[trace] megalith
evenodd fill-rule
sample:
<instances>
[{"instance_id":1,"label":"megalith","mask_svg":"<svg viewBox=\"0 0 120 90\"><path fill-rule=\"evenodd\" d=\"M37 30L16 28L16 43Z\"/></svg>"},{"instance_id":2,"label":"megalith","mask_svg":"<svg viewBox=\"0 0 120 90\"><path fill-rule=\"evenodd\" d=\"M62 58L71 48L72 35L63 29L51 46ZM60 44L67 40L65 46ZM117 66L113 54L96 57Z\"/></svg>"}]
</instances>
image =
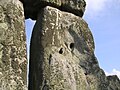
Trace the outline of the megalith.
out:
<instances>
[{"instance_id":1,"label":"megalith","mask_svg":"<svg viewBox=\"0 0 120 90\"><path fill-rule=\"evenodd\" d=\"M115 76L107 77L104 72L99 66L98 62L94 54L94 42L92 34L89 28L87 23L81 18L83 17L75 14L77 13L72 12L73 9L71 8L71 12L67 11L66 9L62 9L53 5L56 5L50 3L40 9L38 14L37 15L36 23L34 27L31 40L30 51L30 61L29 70L30 68L29 77L29 90L119 90L120 81L119 81L118 77ZM83 9L85 7L79 6ZM83 13L80 9L79 12ZM110 81L110 78L114 80ZM71 1L73 0L69 0L67 1ZM84 0L80 0L78 1L82 1Z\"/></svg>"},{"instance_id":2,"label":"megalith","mask_svg":"<svg viewBox=\"0 0 120 90\"><path fill-rule=\"evenodd\" d=\"M50 6L60 9L60 10L73 13L78 16L82 17L84 13L86 4L84 0L20 0L23 2L25 11L25 18L27 19L28 18L32 18L30 19L36 20L37 18L37 16L40 11L40 9L45 7L46 6Z\"/></svg>"},{"instance_id":3,"label":"megalith","mask_svg":"<svg viewBox=\"0 0 120 90\"><path fill-rule=\"evenodd\" d=\"M25 34L24 17L24 13L23 4L18 0L0 0L0 90L27 90L27 65L26 48L26 38Z\"/></svg>"},{"instance_id":4,"label":"megalith","mask_svg":"<svg viewBox=\"0 0 120 90\"><path fill-rule=\"evenodd\" d=\"M51 90L87 90L89 87L85 77L86 77L82 68L80 65L80 61L81 63L86 57L86 59L90 56L94 49L94 44L92 35L88 27L86 22L81 18L72 14L65 12L59 10L55 8L48 6L41 10L41 11L38 16L38 18L32 34L34 34L33 35L31 39L30 66L30 75L29 80L30 84L29 85L30 90L44 90L45 87L50 89Z\"/></svg>"},{"instance_id":5,"label":"megalith","mask_svg":"<svg viewBox=\"0 0 120 90\"><path fill-rule=\"evenodd\" d=\"M86 5L84 0L37 0L39 1L35 0L36 1L29 0L29 6L25 5L25 13L26 11L25 17L28 18L35 19L36 23L33 30L31 39L30 52L29 76L29 90L120 90L120 81L117 76L109 76L107 77L104 72L99 66L96 56L94 54L94 49L95 49L93 37L87 23L82 19L82 15L84 14L85 6ZM27 7L31 7L32 11ZM78 11L79 13L76 12Z\"/></svg>"},{"instance_id":6,"label":"megalith","mask_svg":"<svg viewBox=\"0 0 120 90\"><path fill-rule=\"evenodd\" d=\"M95 46L93 37L88 25L82 17L84 14L86 4L84 0L0 0L0 90L58 90L120 90L120 81L116 75L112 76L106 76L104 72L100 67L96 57L94 53ZM30 46L29 74L28 87L27 86L27 67L26 40L24 20L30 18L36 21L32 34Z\"/></svg>"}]
</instances>

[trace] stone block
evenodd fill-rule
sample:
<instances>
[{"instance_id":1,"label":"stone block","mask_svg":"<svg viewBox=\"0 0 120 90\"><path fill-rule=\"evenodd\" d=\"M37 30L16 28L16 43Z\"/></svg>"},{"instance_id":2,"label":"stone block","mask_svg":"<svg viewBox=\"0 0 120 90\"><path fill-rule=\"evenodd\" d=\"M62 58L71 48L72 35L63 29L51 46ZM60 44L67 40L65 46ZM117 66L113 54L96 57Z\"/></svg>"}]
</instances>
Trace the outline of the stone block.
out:
<instances>
[{"instance_id":1,"label":"stone block","mask_svg":"<svg viewBox=\"0 0 120 90\"><path fill-rule=\"evenodd\" d=\"M86 4L84 0L25 0L23 1L25 10L25 15L26 19L29 18L35 19L36 21L38 13L40 10L40 9L45 7L46 6L51 6L59 9L63 11L70 12L78 16L82 17L84 13Z\"/></svg>"},{"instance_id":2,"label":"stone block","mask_svg":"<svg viewBox=\"0 0 120 90\"><path fill-rule=\"evenodd\" d=\"M86 77L85 72L80 64L82 62L88 61L89 56L90 58L93 53L94 49L94 45L93 38L91 32L88 27L87 23L80 17L76 16L73 14L61 11L55 8L47 6L47 7L41 10L38 17L32 34L30 50L30 64L29 69L30 67L29 80L29 90L90 90L90 87L87 81ZM90 60L92 62L93 62L91 58ZM96 67L98 66L96 62Z\"/></svg>"},{"instance_id":3,"label":"stone block","mask_svg":"<svg viewBox=\"0 0 120 90\"><path fill-rule=\"evenodd\" d=\"M29 90L120 90L120 81L117 77L117 76L106 77L105 73L104 72L99 66L97 59L94 54L94 42L92 34L88 26L88 25L82 18L71 13L65 12L55 8L48 6L47 6L40 11L32 34L30 50L30 63L29 70L30 68L29 77Z\"/></svg>"},{"instance_id":4,"label":"stone block","mask_svg":"<svg viewBox=\"0 0 120 90\"><path fill-rule=\"evenodd\" d=\"M26 46L26 40L24 24L24 15L23 4L18 0L0 0L0 90L27 90L27 63Z\"/></svg>"}]
</instances>

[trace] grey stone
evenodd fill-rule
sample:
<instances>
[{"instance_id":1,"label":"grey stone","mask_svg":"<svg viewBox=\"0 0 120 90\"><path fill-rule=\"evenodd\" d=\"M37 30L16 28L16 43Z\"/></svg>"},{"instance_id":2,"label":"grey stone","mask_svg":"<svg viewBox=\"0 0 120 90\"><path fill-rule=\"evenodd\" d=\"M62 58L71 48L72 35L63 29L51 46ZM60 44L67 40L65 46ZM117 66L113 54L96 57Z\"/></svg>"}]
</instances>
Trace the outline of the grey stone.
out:
<instances>
[{"instance_id":1,"label":"grey stone","mask_svg":"<svg viewBox=\"0 0 120 90\"><path fill-rule=\"evenodd\" d=\"M109 88L110 88L112 84L110 83L116 83L114 87L112 90L120 90L120 87L119 80L117 80L117 83L113 81L111 82L106 76L104 72L99 66L98 62L94 54L94 42L93 37L90 30L89 29L88 25L82 18L70 13L61 11L55 8L48 6L47 7L41 10L38 16L32 35L31 41L30 60L30 64L29 69L30 67L29 78L29 90L44 90L47 88L46 90L110 90ZM114 89L117 87L119 89Z\"/></svg>"},{"instance_id":2,"label":"grey stone","mask_svg":"<svg viewBox=\"0 0 120 90\"><path fill-rule=\"evenodd\" d=\"M24 17L23 4L18 0L0 0L0 90L26 90L27 88L27 66L26 49L26 39L25 34L24 21Z\"/></svg>"},{"instance_id":3,"label":"grey stone","mask_svg":"<svg viewBox=\"0 0 120 90\"><path fill-rule=\"evenodd\" d=\"M25 11L25 15L26 19L28 18L35 19L36 21L37 17L37 16L41 8L44 8L46 6L51 6L59 9L64 11L74 13L74 14L79 16L82 17L84 13L86 4L84 0L21 0L24 4Z\"/></svg>"},{"instance_id":4,"label":"grey stone","mask_svg":"<svg viewBox=\"0 0 120 90\"><path fill-rule=\"evenodd\" d=\"M120 90L120 82L119 78L115 75L111 76L107 76L109 87L109 89L107 90Z\"/></svg>"},{"instance_id":5,"label":"grey stone","mask_svg":"<svg viewBox=\"0 0 120 90\"><path fill-rule=\"evenodd\" d=\"M24 27L24 11L27 18L37 19L32 35L31 42L30 50L29 83L29 90L120 90L120 81L116 75L112 76L106 76L103 70L99 66L97 59L94 54L94 49L95 49L93 37L87 23L81 18L84 12L85 6L85 2L82 0L56 0L34 0L36 1L30 0L1 0L0 3L0 90L27 90L27 70L26 47L26 40ZM23 7L22 2L24 5L25 10L23 11Z\"/></svg>"}]
</instances>

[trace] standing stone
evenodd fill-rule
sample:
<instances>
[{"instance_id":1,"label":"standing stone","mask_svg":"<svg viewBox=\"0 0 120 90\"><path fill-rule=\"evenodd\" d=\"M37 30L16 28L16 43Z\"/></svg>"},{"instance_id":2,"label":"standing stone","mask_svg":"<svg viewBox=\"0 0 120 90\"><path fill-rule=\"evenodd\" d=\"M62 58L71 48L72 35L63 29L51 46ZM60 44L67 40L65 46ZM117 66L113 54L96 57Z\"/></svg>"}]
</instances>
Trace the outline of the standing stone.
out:
<instances>
[{"instance_id":1,"label":"standing stone","mask_svg":"<svg viewBox=\"0 0 120 90\"><path fill-rule=\"evenodd\" d=\"M18 0L0 0L0 90L26 90L27 84L27 66L26 49L26 40L24 24L24 14L23 7L22 3Z\"/></svg>"},{"instance_id":2,"label":"standing stone","mask_svg":"<svg viewBox=\"0 0 120 90\"><path fill-rule=\"evenodd\" d=\"M29 70L30 68L29 77L29 90L120 90L120 81L116 76L112 76L106 77L105 73L104 72L99 66L98 62L94 54L94 42L93 37L90 30L89 31L88 25L82 18L71 13L58 10L58 9L48 6L47 6L39 12L37 20L32 34L30 50L30 63Z\"/></svg>"},{"instance_id":3,"label":"standing stone","mask_svg":"<svg viewBox=\"0 0 120 90\"><path fill-rule=\"evenodd\" d=\"M85 72L80 64L80 62L84 62L93 54L94 48L94 44L92 35L85 21L81 18L70 13L64 12L61 11L55 8L47 6L47 7L42 10L39 14L37 21L32 34L30 57L30 66L29 85L29 90L90 90L90 86L88 84L85 73L88 73L86 72ZM91 62L95 62L95 63L96 68L98 64L96 60L92 61L90 58ZM48 88L49 89L44 89L44 88Z\"/></svg>"}]
</instances>

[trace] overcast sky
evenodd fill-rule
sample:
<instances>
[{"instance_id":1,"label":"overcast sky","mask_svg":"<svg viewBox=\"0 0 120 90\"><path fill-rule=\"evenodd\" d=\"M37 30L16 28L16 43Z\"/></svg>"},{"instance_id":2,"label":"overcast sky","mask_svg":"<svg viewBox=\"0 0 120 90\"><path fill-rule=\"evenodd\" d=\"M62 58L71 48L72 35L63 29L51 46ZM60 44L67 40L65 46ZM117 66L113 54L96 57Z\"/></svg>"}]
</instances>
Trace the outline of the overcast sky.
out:
<instances>
[{"instance_id":1,"label":"overcast sky","mask_svg":"<svg viewBox=\"0 0 120 90\"><path fill-rule=\"evenodd\" d=\"M117 74L120 79L120 0L86 0L87 4L86 10L84 15L83 17L88 24L93 34L95 43L95 54L98 60L100 67L104 70L107 75L110 75ZM27 47L29 51L29 44L32 30L34 23L34 22L30 20L26 20L26 24L27 42Z\"/></svg>"}]
</instances>

